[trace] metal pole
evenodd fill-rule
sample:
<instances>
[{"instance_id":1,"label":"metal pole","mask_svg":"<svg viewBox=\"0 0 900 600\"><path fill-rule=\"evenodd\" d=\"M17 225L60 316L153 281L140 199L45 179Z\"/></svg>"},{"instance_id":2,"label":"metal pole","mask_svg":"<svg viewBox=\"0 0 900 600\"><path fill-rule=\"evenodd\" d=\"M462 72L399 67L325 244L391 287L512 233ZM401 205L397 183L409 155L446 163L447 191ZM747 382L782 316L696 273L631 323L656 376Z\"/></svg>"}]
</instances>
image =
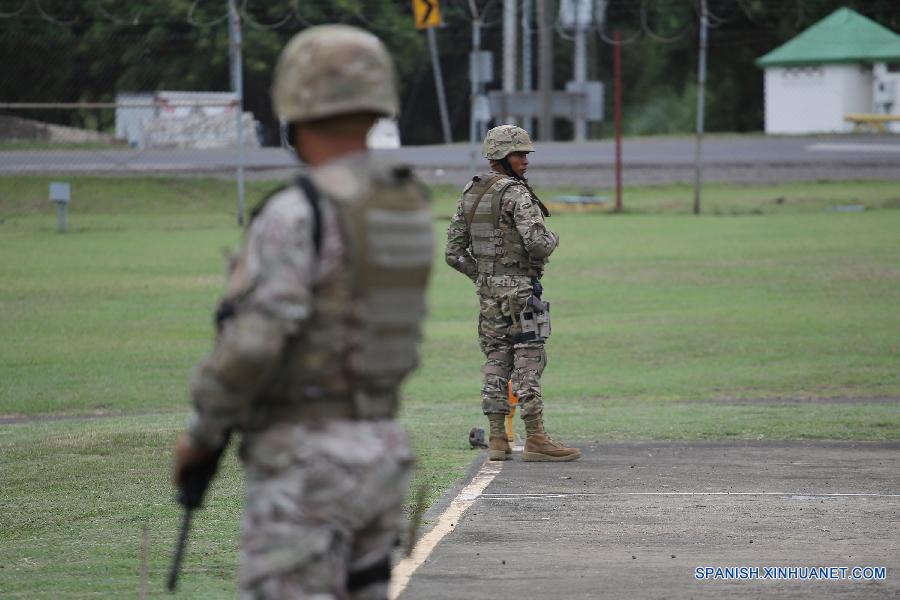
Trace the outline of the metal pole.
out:
<instances>
[{"instance_id":1,"label":"metal pole","mask_svg":"<svg viewBox=\"0 0 900 600\"><path fill-rule=\"evenodd\" d=\"M533 87L532 66L532 35L531 28L532 0L523 0L521 25L522 29L522 91L527 92L531 92ZM528 131L533 134L533 120L530 116L523 119L523 127Z\"/></svg>"},{"instance_id":2,"label":"metal pole","mask_svg":"<svg viewBox=\"0 0 900 600\"><path fill-rule=\"evenodd\" d=\"M621 35L618 30L614 34L614 112L615 134L615 173L616 197L615 208L616 212L621 212L622 208L622 180L621 137Z\"/></svg>"},{"instance_id":3,"label":"metal pole","mask_svg":"<svg viewBox=\"0 0 900 600\"><path fill-rule=\"evenodd\" d=\"M62 233L66 233L68 229L67 224L67 203L61 202L56 202L57 212L57 232Z\"/></svg>"},{"instance_id":4,"label":"metal pole","mask_svg":"<svg viewBox=\"0 0 900 600\"><path fill-rule=\"evenodd\" d=\"M544 141L553 141L553 119L552 104L553 82L553 65L552 30L553 16L551 12L550 0L537 0L537 7L539 26L539 58L538 79L539 101L539 140Z\"/></svg>"},{"instance_id":5,"label":"metal pole","mask_svg":"<svg viewBox=\"0 0 900 600\"><path fill-rule=\"evenodd\" d=\"M433 26L427 30L428 43L432 62L441 120L444 138L444 142L447 144L452 144L452 138L444 88L441 67L437 47L436 35Z\"/></svg>"},{"instance_id":6,"label":"metal pole","mask_svg":"<svg viewBox=\"0 0 900 600\"><path fill-rule=\"evenodd\" d=\"M696 128L695 160L694 195L693 214L700 214L702 169L701 160L702 140L704 129L705 90L706 74L707 31L708 23L707 0L701 0L700 45L698 72L698 82Z\"/></svg>"},{"instance_id":7,"label":"metal pole","mask_svg":"<svg viewBox=\"0 0 900 600\"><path fill-rule=\"evenodd\" d=\"M517 51L516 0L504 0L503 35L503 91L508 94L514 93L516 89ZM503 115L503 122L507 124L515 124L515 118L510 115Z\"/></svg>"},{"instance_id":8,"label":"metal pole","mask_svg":"<svg viewBox=\"0 0 900 600\"><path fill-rule=\"evenodd\" d=\"M242 40L240 19L235 0L229 0L229 22L231 69L231 78L232 88L237 98L236 132L237 150L237 192L238 196L237 205L237 222L239 226L243 226L245 209L244 158L243 129L242 121L243 115L242 50Z\"/></svg>"},{"instance_id":9,"label":"metal pole","mask_svg":"<svg viewBox=\"0 0 900 600\"><path fill-rule=\"evenodd\" d=\"M480 28L482 24L474 0L469 0L469 4L472 17L472 49L470 61L470 130L469 134L470 150L470 171L474 172L477 167L477 161L478 153L477 148L478 142L477 138L476 107L476 103L481 90L478 74L475 69L473 62L480 48L481 34Z\"/></svg>"},{"instance_id":10,"label":"metal pole","mask_svg":"<svg viewBox=\"0 0 900 600\"><path fill-rule=\"evenodd\" d=\"M581 19L582 15L582 8L581 4L591 0L576 0L575 5L576 24L575 26L573 79L578 84L582 84L581 89L584 89L583 85L586 81L587 77L587 63L586 30L590 23L583 23ZM587 122L584 114L578 114L574 120L574 137L575 141L584 141L586 137Z\"/></svg>"}]
</instances>

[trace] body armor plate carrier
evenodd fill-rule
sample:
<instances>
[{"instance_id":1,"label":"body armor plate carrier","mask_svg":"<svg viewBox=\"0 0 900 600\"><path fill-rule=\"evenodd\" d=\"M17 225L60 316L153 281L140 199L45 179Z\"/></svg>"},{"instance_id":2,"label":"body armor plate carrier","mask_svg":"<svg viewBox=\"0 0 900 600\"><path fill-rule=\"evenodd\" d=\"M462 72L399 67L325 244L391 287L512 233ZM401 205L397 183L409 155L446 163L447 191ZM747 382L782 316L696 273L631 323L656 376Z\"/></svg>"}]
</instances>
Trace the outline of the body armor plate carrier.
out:
<instances>
[{"instance_id":1,"label":"body armor plate carrier","mask_svg":"<svg viewBox=\"0 0 900 600\"><path fill-rule=\"evenodd\" d=\"M426 311L425 291L434 249L432 221L427 195L406 169L371 167L367 189L350 198L320 197L335 208L343 231L347 264L313 289L313 311L298 333L289 340L283 357L284 363L256 403L269 409L256 411L266 423L254 423L250 428L263 427L276 420L379 419L396 417L399 385L417 365L422 320Z\"/></svg>"},{"instance_id":2,"label":"body armor plate carrier","mask_svg":"<svg viewBox=\"0 0 900 600\"><path fill-rule=\"evenodd\" d=\"M525 187L523 183L511 177L493 172L476 176L463 194L463 210L469 230L472 254L476 261L479 274L500 275L540 276L547 260L530 257L514 224L502 218L502 208L501 204L504 193L512 186L520 186Z\"/></svg>"}]
</instances>

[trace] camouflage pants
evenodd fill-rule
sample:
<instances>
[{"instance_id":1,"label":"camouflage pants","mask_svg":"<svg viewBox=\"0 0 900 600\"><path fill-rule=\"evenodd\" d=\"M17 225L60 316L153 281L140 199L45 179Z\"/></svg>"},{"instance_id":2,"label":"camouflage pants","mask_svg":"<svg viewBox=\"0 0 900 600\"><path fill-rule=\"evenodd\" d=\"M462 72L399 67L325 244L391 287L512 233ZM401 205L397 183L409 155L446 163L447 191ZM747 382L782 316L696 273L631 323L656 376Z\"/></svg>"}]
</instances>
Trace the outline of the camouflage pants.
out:
<instances>
[{"instance_id":1,"label":"camouflage pants","mask_svg":"<svg viewBox=\"0 0 900 600\"><path fill-rule=\"evenodd\" d=\"M393 421L367 422L337 421L319 425L280 425L246 437L244 451L246 482L240 562L240 599L382 600L387 597L387 586L390 575L390 552L397 542L405 520L402 509L414 460L408 440L401 427Z\"/></svg>"},{"instance_id":2,"label":"camouflage pants","mask_svg":"<svg viewBox=\"0 0 900 600\"><path fill-rule=\"evenodd\" d=\"M511 382L513 391L518 398L522 417L540 414L543 408L541 385L541 377L547 362L543 339L519 343L515 343L515 337L520 334L519 315L533 291L530 278L518 276L481 276L478 281L478 292L480 300L480 311L478 329L480 348L487 358L483 368L482 407L484 414L495 413L508 414L510 410L507 391L507 382Z\"/></svg>"}]
</instances>

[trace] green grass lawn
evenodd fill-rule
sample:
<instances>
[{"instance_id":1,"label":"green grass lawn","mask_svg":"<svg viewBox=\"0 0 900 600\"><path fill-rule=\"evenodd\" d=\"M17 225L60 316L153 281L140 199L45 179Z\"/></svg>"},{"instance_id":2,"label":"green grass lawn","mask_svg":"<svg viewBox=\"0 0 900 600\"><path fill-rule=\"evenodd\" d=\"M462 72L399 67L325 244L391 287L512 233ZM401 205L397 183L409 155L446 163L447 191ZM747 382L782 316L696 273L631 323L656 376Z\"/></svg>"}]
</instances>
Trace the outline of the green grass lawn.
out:
<instances>
[{"instance_id":1,"label":"green grass lawn","mask_svg":"<svg viewBox=\"0 0 900 600\"><path fill-rule=\"evenodd\" d=\"M704 192L704 216L689 216L690 186L626 189L626 215L558 213L548 222L563 238L545 277L546 296L553 302L554 334L548 344L549 364L544 381L549 431L564 440L657 439L900 439L900 411L894 403L865 402L866 397L900 397L900 191L896 183L852 182L753 187L709 186ZM186 381L190 369L209 350L212 339L211 312L222 287L225 250L234 248L241 237L233 218L233 183L189 178L72 178L71 233L55 234L54 208L46 201L48 177L0 178L0 416L70 416L103 414L107 417L0 425L0 597L137 596L141 530L148 528L150 590L159 595L179 520L168 482L169 449L187 414ZM429 502L460 478L473 454L465 437L470 426L480 424L480 357L475 332L477 306L471 284L443 264L441 247L432 281L422 367L408 382L402 419L411 431L419 456L418 481L430 485ZM232 597L241 494L239 469L231 454L206 509L198 516L183 576L181 597ZM442 240L456 190L435 188L435 227ZM856 403L796 404L730 402L752 399L858 398ZM251 182L248 197L261 197L275 182ZM828 212L830 205L864 204L863 213ZM572 190L537 190L545 199Z\"/></svg>"}]
</instances>

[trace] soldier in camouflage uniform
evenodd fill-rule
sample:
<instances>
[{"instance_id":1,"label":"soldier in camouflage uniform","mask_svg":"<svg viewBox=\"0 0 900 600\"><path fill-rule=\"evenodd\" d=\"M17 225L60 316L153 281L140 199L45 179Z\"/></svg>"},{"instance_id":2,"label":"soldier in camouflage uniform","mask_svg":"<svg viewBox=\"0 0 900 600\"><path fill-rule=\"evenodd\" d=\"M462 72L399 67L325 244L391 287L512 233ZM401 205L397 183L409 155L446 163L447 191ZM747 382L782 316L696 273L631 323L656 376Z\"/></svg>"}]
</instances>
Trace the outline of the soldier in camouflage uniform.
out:
<instances>
[{"instance_id":1,"label":"soldier in camouflage uniform","mask_svg":"<svg viewBox=\"0 0 900 600\"><path fill-rule=\"evenodd\" d=\"M507 385L511 382L513 392L518 396L527 435L523 455L524 461L571 461L580 457L580 451L552 440L543 430L541 376L546 364L545 341L550 332L549 303L542 301L540 278L549 257L559 243L559 237L545 226L544 217L550 214L523 178L528 165L528 153L534 149L526 130L510 125L501 125L490 130L484 141L483 156L490 161L491 170L475 176L464 189L449 228L445 258L449 265L467 276L475 283L480 302L478 329L480 346L487 359L483 367L482 407L490 423L489 456L491 460L507 460L512 453L505 433L505 417L509 412Z\"/></svg>"},{"instance_id":2,"label":"soldier in camouflage uniform","mask_svg":"<svg viewBox=\"0 0 900 600\"><path fill-rule=\"evenodd\" d=\"M366 133L378 116L395 116L398 107L393 64L383 44L373 35L348 26L323 26L307 29L290 40L278 61L272 90L275 113L289 125L296 154L310 166L309 174L270 195L252 216L243 245L231 266L224 298L217 314L218 332L214 350L198 367L190 384L194 410L185 433L176 445L175 482L183 486L187 469L203 461L233 430L242 433L240 453L246 477L238 596L249 599L385 599L390 575L390 554L405 520L401 509L415 457L404 432L395 420L401 383L417 364L421 322L425 313L425 291L434 245L431 217L423 186L405 168L377 163L366 151Z\"/></svg>"}]
</instances>

